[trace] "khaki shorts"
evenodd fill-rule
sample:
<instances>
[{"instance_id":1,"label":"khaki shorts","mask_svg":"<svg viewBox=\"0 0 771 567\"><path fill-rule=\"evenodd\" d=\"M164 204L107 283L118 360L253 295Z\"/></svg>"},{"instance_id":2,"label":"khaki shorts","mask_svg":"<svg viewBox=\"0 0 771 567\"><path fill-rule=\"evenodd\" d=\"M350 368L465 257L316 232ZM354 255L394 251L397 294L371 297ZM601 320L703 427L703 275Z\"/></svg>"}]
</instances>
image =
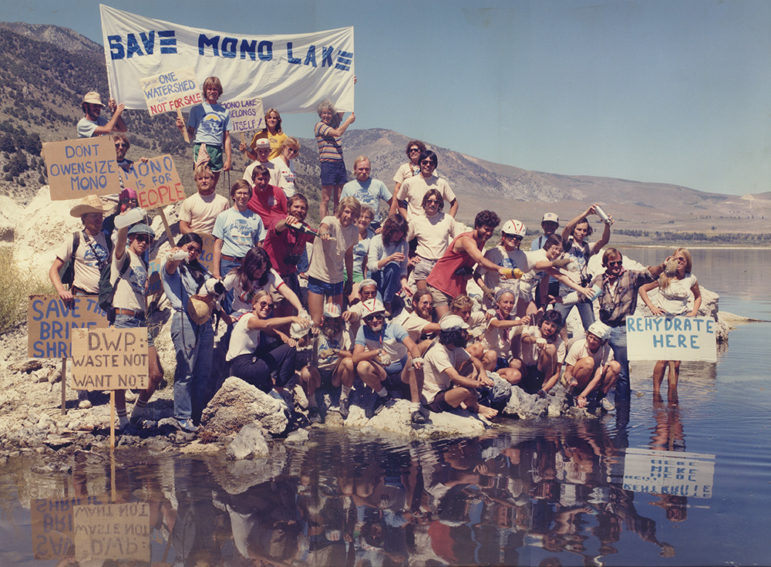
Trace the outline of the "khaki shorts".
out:
<instances>
[{"instance_id":1,"label":"khaki shorts","mask_svg":"<svg viewBox=\"0 0 771 567\"><path fill-rule=\"evenodd\" d=\"M427 290L431 293L435 307L440 306L449 305L453 298L447 294L430 285L427 285Z\"/></svg>"}]
</instances>

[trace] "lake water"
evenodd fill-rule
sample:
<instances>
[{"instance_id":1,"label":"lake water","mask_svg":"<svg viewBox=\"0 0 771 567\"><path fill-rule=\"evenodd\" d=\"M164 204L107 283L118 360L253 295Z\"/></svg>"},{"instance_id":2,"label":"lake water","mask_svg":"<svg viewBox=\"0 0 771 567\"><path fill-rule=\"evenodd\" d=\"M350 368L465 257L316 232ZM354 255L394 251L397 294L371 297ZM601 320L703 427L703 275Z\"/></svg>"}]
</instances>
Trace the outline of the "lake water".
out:
<instances>
[{"instance_id":1,"label":"lake water","mask_svg":"<svg viewBox=\"0 0 771 567\"><path fill-rule=\"evenodd\" d=\"M267 462L230 464L214 458L157 458L146 453L105 455L101 464L75 464L71 475L48 472L31 458L17 458L0 467L0 565L60 565L74 556L124 558L119 564L188 565L345 565L350 566L474 564L543 565L769 565L771 540L766 522L771 504L771 451L768 355L771 333L771 250L693 250L694 271L702 285L721 294L720 309L767 321L742 325L730 334L729 345L716 364L683 362L677 408L652 400L649 364L632 364L632 410L594 420L546 419L531 423L507 421L481 439L413 443L359 433L313 430L307 442L279 447ZM668 249L624 249L645 264L661 262ZM92 558L80 565L116 564Z\"/></svg>"}]
</instances>

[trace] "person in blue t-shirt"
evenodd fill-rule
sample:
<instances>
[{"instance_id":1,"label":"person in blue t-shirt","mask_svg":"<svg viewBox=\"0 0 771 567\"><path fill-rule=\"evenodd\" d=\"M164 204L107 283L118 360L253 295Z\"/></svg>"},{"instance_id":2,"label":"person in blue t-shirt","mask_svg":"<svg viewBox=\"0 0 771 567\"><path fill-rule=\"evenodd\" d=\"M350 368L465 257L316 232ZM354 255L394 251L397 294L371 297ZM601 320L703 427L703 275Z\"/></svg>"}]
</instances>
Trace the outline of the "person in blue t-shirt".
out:
<instances>
[{"instance_id":1,"label":"person in blue t-shirt","mask_svg":"<svg viewBox=\"0 0 771 567\"><path fill-rule=\"evenodd\" d=\"M223 91L219 77L211 76L205 80L202 88L204 99L204 103L192 107L188 118L187 129L190 136L194 136L193 141L193 158L195 165L208 161L211 169L217 179L220 171L229 171L231 167L231 145L230 132L232 128L229 111L223 106L217 102ZM185 127L184 120L177 118L176 125L182 131Z\"/></svg>"},{"instance_id":2,"label":"person in blue t-shirt","mask_svg":"<svg viewBox=\"0 0 771 567\"><path fill-rule=\"evenodd\" d=\"M372 230L377 230L387 214L380 211L380 201L385 202L390 209L392 199L392 195L383 182L370 176L371 172L371 167L370 160L365 156L361 155L356 158L353 168L355 179L348 182L343 186L341 197L353 196L363 205L370 207L373 211L375 215L374 221L371 225Z\"/></svg>"},{"instance_id":3,"label":"person in blue t-shirt","mask_svg":"<svg viewBox=\"0 0 771 567\"><path fill-rule=\"evenodd\" d=\"M421 371L422 361L419 349L402 326L393 322L385 323L385 308L382 302L376 298L363 301L362 308L364 326L359 327L353 352L353 363L361 380L375 393L367 396L364 404L365 416L369 419L385 404L389 397L388 388L405 392L409 384L416 383L415 371Z\"/></svg>"}]
</instances>

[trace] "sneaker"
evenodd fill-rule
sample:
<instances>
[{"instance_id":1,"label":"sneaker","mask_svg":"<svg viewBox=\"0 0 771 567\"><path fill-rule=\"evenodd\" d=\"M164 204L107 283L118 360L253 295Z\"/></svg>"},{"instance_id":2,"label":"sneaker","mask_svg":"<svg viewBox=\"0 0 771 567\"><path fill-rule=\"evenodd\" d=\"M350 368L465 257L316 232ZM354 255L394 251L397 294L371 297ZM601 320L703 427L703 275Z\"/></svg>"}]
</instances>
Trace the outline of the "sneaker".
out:
<instances>
[{"instance_id":1,"label":"sneaker","mask_svg":"<svg viewBox=\"0 0 771 567\"><path fill-rule=\"evenodd\" d=\"M349 397L341 398L339 402L338 411L341 416L344 420L348 417L349 413L350 395Z\"/></svg>"},{"instance_id":2,"label":"sneaker","mask_svg":"<svg viewBox=\"0 0 771 567\"><path fill-rule=\"evenodd\" d=\"M375 394L375 402L373 408L373 414L376 415L380 413L385 407L390 407L390 405L393 405L393 399L389 396L382 397Z\"/></svg>"},{"instance_id":3,"label":"sneaker","mask_svg":"<svg viewBox=\"0 0 771 567\"><path fill-rule=\"evenodd\" d=\"M615 410L615 406L613 402L608 399L607 397L603 397L601 401L601 407L607 412L611 412Z\"/></svg>"},{"instance_id":4,"label":"sneaker","mask_svg":"<svg viewBox=\"0 0 771 567\"><path fill-rule=\"evenodd\" d=\"M323 424L325 420L323 416L317 407L309 407L308 414L309 420L311 424Z\"/></svg>"},{"instance_id":5,"label":"sneaker","mask_svg":"<svg viewBox=\"0 0 771 567\"><path fill-rule=\"evenodd\" d=\"M198 426L196 426L190 418L183 420L176 418L174 424L177 429L185 433L196 433L198 430Z\"/></svg>"},{"instance_id":6,"label":"sneaker","mask_svg":"<svg viewBox=\"0 0 771 567\"><path fill-rule=\"evenodd\" d=\"M411 422L413 427L421 426L427 424L429 420L429 412L427 408L421 406L418 410L414 411L411 415Z\"/></svg>"},{"instance_id":7,"label":"sneaker","mask_svg":"<svg viewBox=\"0 0 771 567\"><path fill-rule=\"evenodd\" d=\"M375 411L379 405L379 401L380 397L374 392L370 390L369 392L362 392L361 401L362 406L365 412L365 416L368 420L375 416Z\"/></svg>"},{"instance_id":8,"label":"sneaker","mask_svg":"<svg viewBox=\"0 0 771 567\"><path fill-rule=\"evenodd\" d=\"M132 412L129 420L134 426L141 424L141 422L147 418L149 414L149 408L145 407L139 407L135 405L132 410Z\"/></svg>"}]
</instances>

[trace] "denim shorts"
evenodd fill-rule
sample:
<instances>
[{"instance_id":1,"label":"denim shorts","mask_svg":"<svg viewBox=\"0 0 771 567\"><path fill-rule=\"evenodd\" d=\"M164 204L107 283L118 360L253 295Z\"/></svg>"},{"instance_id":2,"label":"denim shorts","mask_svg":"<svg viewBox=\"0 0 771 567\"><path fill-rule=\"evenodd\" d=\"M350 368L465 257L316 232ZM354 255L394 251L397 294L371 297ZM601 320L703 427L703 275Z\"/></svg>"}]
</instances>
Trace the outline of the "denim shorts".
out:
<instances>
[{"instance_id":1,"label":"denim shorts","mask_svg":"<svg viewBox=\"0 0 771 567\"><path fill-rule=\"evenodd\" d=\"M320 161L321 171L321 180L322 186L333 186L342 185L347 182L347 173L343 159L333 161Z\"/></svg>"},{"instance_id":2,"label":"denim shorts","mask_svg":"<svg viewBox=\"0 0 771 567\"><path fill-rule=\"evenodd\" d=\"M342 295L344 286L343 282L331 283L324 282L318 279L309 276L308 279L307 291L324 296L333 296Z\"/></svg>"},{"instance_id":3,"label":"denim shorts","mask_svg":"<svg viewBox=\"0 0 771 567\"><path fill-rule=\"evenodd\" d=\"M400 360L393 362L386 367L384 369L387 375L400 375L403 370L405 366L407 361L407 357L405 356Z\"/></svg>"},{"instance_id":4,"label":"denim shorts","mask_svg":"<svg viewBox=\"0 0 771 567\"><path fill-rule=\"evenodd\" d=\"M141 318L133 316L127 315L116 314L113 326L115 328L147 328L147 324L145 318ZM148 330L148 347L154 346L154 337Z\"/></svg>"}]
</instances>

